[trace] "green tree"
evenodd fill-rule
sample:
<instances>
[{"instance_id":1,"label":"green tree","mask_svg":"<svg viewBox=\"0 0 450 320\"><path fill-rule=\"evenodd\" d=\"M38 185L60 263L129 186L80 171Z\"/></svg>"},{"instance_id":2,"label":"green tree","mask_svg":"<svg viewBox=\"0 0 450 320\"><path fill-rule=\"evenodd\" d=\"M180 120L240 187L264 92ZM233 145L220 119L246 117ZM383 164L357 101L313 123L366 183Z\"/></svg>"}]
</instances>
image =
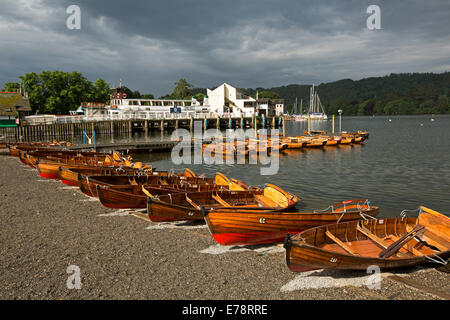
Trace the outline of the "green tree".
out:
<instances>
[{"instance_id":1,"label":"green tree","mask_svg":"<svg viewBox=\"0 0 450 320\"><path fill-rule=\"evenodd\" d=\"M183 78L180 79L180 80L174 83L175 87L171 95L172 99L188 99L192 97L193 95L193 85L189 83Z\"/></svg>"},{"instance_id":2,"label":"green tree","mask_svg":"<svg viewBox=\"0 0 450 320\"><path fill-rule=\"evenodd\" d=\"M264 91L258 92L258 98L278 99L280 99L280 95L277 93L272 91L268 91L266 90ZM256 99L256 96L255 97Z\"/></svg>"},{"instance_id":3,"label":"green tree","mask_svg":"<svg viewBox=\"0 0 450 320\"><path fill-rule=\"evenodd\" d=\"M106 103L110 98L110 87L108 83L104 80L100 78L93 83L93 87L90 96L89 100L92 102L99 102Z\"/></svg>"},{"instance_id":4,"label":"green tree","mask_svg":"<svg viewBox=\"0 0 450 320\"><path fill-rule=\"evenodd\" d=\"M20 77L29 96L31 106L33 110L42 113L67 114L69 110L77 109L81 102L88 101L92 97L95 86L80 73L75 71L69 73L57 70L55 71L44 71L40 74L32 73L28 73Z\"/></svg>"},{"instance_id":5,"label":"green tree","mask_svg":"<svg viewBox=\"0 0 450 320\"><path fill-rule=\"evenodd\" d=\"M141 97L141 99L154 99L154 95L152 94L142 94Z\"/></svg>"},{"instance_id":6,"label":"green tree","mask_svg":"<svg viewBox=\"0 0 450 320\"><path fill-rule=\"evenodd\" d=\"M204 99L205 99L205 95L202 93L198 93L194 95L194 98L201 103L203 103Z\"/></svg>"},{"instance_id":7,"label":"green tree","mask_svg":"<svg viewBox=\"0 0 450 320\"><path fill-rule=\"evenodd\" d=\"M447 113L447 112L449 108L449 101L447 95L440 95L436 103L437 114L438 113Z\"/></svg>"},{"instance_id":8,"label":"green tree","mask_svg":"<svg viewBox=\"0 0 450 320\"><path fill-rule=\"evenodd\" d=\"M16 82L6 82L4 86L2 90L2 91L7 92L18 92L16 91L20 90L20 84Z\"/></svg>"}]
</instances>

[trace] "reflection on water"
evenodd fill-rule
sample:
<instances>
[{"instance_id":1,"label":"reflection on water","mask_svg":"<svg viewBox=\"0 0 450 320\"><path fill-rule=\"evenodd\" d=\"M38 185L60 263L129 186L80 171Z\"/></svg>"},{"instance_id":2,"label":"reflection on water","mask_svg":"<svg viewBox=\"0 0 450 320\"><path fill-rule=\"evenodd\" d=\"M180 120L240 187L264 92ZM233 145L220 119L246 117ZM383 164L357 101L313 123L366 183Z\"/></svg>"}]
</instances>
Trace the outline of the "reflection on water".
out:
<instances>
[{"instance_id":1,"label":"reflection on water","mask_svg":"<svg viewBox=\"0 0 450 320\"><path fill-rule=\"evenodd\" d=\"M423 204L450 216L450 116L433 116L435 121L431 121L431 116L400 116L390 117L380 116L378 117L344 117L342 121L343 131L367 130L371 135L364 145L346 145L304 150L290 150L281 154L278 174L271 176L261 176L259 165L231 164L211 164L189 165L195 172L213 175L218 171L253 185L262 185L266 183L273 183L301 197L303 203L301 208L306 210L325 207L334 202L354 198L369 198L375 204L381 207L380 216L398 216L402 209L414 209ZM136 154L135 159L151 162L157 169L166 170L173 168L181 170L185 165L173 165L170 159L170 153ZM286 135L300 135L307 129L307 122L286 122ZM143 140L167 139L171 137L166 132L162 137L160 132L155 132L146 137L139 134L133 135L132 139ZM312 121L312 130L331 130L331 121ZM115 138L116 142L129 139L128 135L122 139Z\"/></svg>"}]
</instances>

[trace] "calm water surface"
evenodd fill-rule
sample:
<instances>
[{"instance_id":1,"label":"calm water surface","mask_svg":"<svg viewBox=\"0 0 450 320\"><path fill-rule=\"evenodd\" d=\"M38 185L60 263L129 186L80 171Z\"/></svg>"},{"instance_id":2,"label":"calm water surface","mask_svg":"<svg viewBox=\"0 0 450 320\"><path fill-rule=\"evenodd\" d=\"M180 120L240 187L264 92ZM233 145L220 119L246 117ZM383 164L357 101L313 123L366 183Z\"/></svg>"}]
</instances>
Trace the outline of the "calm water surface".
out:
<instances>
[{"instance_id":1,"label":"calm water surface","mask_svg":"<svg viewBox=\"0 0 450 320\"><path fill-rule=\"evenodd\" d=\"M218 171L252 185L274 184L297 195L303 200L299 208L303 210L309 210L325 208L332 203L353 198L369 198L372 203L381 207L380 217L398 216L403 209L416 209L421 204L450 215L450 116L398 116L390 117L380 116L378 117L342 117L342 128L349 131L366 130L370 133L370 138L362 145L330 147L292 151L280 155L280 166L277 174L270 176L260 176L260 165L243 164L221 165L174 165L171 160L170 153L141 154L134 156L134 159L152 163L155 168L162 170L190 168L196 172L212 176ZM286 122L286 135L301 135L307 128L307 122ZM331 130L331 121L312 121L312 130ZM157 132L146 138L141 135L135 135L131 138L141 140L168 139ZM336 129L340 124L337 117Z\"/></svg>"}]
</instances>

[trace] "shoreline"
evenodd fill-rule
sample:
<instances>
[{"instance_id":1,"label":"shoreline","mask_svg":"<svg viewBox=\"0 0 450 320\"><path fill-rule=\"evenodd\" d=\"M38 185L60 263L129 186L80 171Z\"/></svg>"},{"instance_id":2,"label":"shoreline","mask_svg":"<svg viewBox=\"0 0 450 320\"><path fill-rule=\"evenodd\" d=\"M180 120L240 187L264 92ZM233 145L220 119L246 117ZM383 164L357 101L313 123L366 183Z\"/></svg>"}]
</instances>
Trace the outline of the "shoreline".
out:
<instances>
[{"instance_id":1,"label":"shoreline","mask_svg":"<svg viewBox=\"0 0 450 320\"><path fill-rule=\"evenodd\" d=\"M102 206L99 201L87 197L76 188L69 187L58 181L41 179L36 171L22 164L17 158L10 157L4 149L0 151L1 244L0 263L1 299L175 299L209 300L228 299L248 299L261 300L284 299L302 300L359 299L438 299L450 294L450 274L430 267L388 272L407 280L403 283L389 277L388 273L383 276L380 290L369 289L366 284L368 275L360 272L353 272L320 270L303 274L290 272L285 264L282 246L247 246L225 247L217 245L204 224L156 224L145 220L145 215L130 215L128 211L108 209ZM68 289L66 285L68 277L67 268L72 265L79 266L81 274L81 290ZM413 288L415 283L421 283L423 289Z\"/></svg>"}]
</instances>

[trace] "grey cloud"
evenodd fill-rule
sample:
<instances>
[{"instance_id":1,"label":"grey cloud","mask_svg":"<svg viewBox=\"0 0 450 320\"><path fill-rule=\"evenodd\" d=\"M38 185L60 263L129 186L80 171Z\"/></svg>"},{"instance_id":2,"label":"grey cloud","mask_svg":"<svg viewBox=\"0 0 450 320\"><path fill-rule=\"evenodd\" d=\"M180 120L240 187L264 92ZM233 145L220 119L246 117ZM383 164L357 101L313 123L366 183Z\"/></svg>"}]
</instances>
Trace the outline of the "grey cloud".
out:
<instances>
[{"instance_id":1,"label":"grey cloud","mask_svg":"<svg viewBox=\"0 0 450 320\"><path fill-rule=\"evenodd\" d=\"M0 84L9 81L26 72L59 69L67 71L79 70L91 80L102 77L115 86L121 77L130 88L163 96L172 89L174 81L181 77L200 87L210 87L225 82L241 87L269 87L294 83L318 83L347 78L356 79L399 72L449 71L450 43L448 15L450 11L450 2L438 1L367 1L353 1L243 0L158 0L146 1L30 0L26 1L0 0L3 4L0 15ZM65 8L77 3L82 9L82 30L76 31L67 30ZM370 31L366 29L366 9L371 3L381 6L382 30Z\"/></svg>"}]
</instances>

